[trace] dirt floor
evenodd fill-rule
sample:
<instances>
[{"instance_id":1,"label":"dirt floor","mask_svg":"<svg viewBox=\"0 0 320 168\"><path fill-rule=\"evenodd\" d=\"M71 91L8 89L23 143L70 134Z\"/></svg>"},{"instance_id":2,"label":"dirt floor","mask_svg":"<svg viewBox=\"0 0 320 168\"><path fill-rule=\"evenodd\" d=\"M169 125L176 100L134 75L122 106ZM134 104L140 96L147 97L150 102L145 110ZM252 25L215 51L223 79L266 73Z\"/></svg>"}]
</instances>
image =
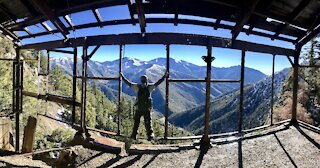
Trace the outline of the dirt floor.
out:
<instances>
[{"instance_id":1,"label":"dirt floor","mask_svg":"<svg viewBox=\"0 0 320 168\"><path fill-rule=\"evenodd\" d=\"M226 139L213 139L213 147L204 154L194 146L155 146L141 145L131 146L132 153L139 153L129 155L123 154L117 155L86 149L80 146L72 147L77 154L76 163L77 167L156 167L244 167L308 167L312 168L319 167L320 163L320 135L306 129L302 128L280 126L274 129L271 129L257 133L249 134L240 139L237 137L230 137ZM8 156L6 157L0 157L0 166L23 166L44 167L47 165L40 161L36 161L26 158L21 159L21 156Z\"/></svg>"}]
</instances>

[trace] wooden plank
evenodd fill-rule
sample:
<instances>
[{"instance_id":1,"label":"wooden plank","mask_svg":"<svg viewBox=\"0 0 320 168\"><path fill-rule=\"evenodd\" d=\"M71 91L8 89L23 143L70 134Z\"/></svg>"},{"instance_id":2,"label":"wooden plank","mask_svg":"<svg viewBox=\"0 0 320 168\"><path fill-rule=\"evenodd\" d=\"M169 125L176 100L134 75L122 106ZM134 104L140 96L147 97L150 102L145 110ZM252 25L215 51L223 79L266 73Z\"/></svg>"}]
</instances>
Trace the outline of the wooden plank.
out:
<instances>
[{"instance_id":1,"label":"wooden plank","mask_svg":"<svg viewBox=\"0 0 320 168\"><path fill-rule=\"evenodd\" d=\"M22 153L29 153L33 151L33 147L35 135L36 127L37 123L37 119L35 117L29 116L27 123L27 124L24 129L24 133L22 149Z\"/></svg>"}]
</instances>

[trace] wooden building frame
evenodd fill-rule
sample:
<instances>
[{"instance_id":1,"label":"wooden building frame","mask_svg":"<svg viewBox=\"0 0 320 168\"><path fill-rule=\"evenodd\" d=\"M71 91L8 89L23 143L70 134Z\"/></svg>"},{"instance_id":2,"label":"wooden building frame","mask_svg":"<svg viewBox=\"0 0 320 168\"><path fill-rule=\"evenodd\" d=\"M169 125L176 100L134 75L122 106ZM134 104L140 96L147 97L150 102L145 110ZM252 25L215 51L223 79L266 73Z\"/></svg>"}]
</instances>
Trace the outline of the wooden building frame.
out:
<instances>
[{"instance_id":1,"label":"wooden building frame","mask_svg":"<svg viewBox=\"0 0 320 168\"><path fill-rule=\"evenodd\" d=\"M164 139L178 139L180 138L168 137L169 92L169 82L206 82L206 101L204 129L204 133L201 137L204 147L210 143L210 139L216 135L209 135L210 83L215 82L240 82L240 107L238 133L248 132L242 128L243 112L243 98L244 78L245 56L247 51L271 54L273 58L272 71L272 92L271 105L273 105L274 76L275 56L287 56L293 68L293 98L291 124L298 123L296 116L297 110L298 74L299 67L306 67L299 64L299 57L302 46L320 33L320 5L317 1L309 0L295 0L291 1L281 0L249 0L243 4L236 0L190 0L186 1L178 0L167 1L157 0L149 0L145 2L141 0L98 0L90 2L71 0L67 7L62 0L46 0L47 4L40 0L28 0L22 3L18 0L14 0L14 4L6 1L0 3L4 6L0 11L0 32L13 41L16 48L16 59L0 59L4 60L13 61L13 98L12 109L16 116L16 151L20 151L19 142L19 115L22 111L23 96L29 96L48 101L72 105L72 124L76 125L75 120L76 106L81 108L81 117L80 130L96 130L86 127L85 123L86 111L86 91L87 79L106 80L119 80L118 108L121 104L122 80L120 76L122 69L122 49L125 44L162 44L166 46L166 67L169 72L170 44L205 46L208 54L202 58L207 64L207 77L203 79L174 79L166 78L165 105L165 128ZM73 93L71 98L47 93L43 95L25 91L23 87L23 65L25 61L20 56L20 51L29 49L42 50L48 50L48 73L38 75L48 76L50 72L49 62L50 58L50 52L59 52L74 55L74 64L72 77L73 81ZM87 63L99 48L104 45L118 45L120 49L119 77L87 77ZM241 71L239 80L221 80L211 79L211 64L215 47L241 50ZM231 38L225 38L202 35L174 33L149 33L146 28L148 24L155 23L173 24L177 25L182 24L203 26L221 29L231 30ZM70 31L96 27L104 27L114 25L123 25L126 24L139 24L141 33L90 36L86 37L69 38ZM242 41L237 39L240 33L250 34L276 40L286 41L294 44L296 49L291 49ZM130 19L104 21L98 9L113 6L127 6L130 14ZM78 25L74 25L69 16L74 13L83 11L92 11L97 22ZM43 36L61 33L64 39L33 44L21 45L21 40ZM82 59L82 70L81 77L77 75L77 47L82 47L83 52ZM81 102L76 102L76 85L77 79L81 79ZM184 15L208 18L214 18L216 22L200 20L179 18ZM47 31L36 33L32 32L26 27L39 24ZM174 18L148 18L146 14L173 14ZM287 5L289 7L284 9L276 8L279 3ZM28 35L19 36L14 32L23 31ZM120 121L118 117L118 128L117 135L121 135L120 128ZM96 46L92 52L88 53L88 46ZM55 28L51 28L47 23L49 20ZM234 26L222 21L235 22ZM71 47L72 51L60 49ZM185 137L180 139L192 139L195 137ZM63 18L67 25L65 25L59 17ZM27 18L22 21L16 21L20 18ZM12 10L14 6L17 11ZM290 61L293 56L294 61ZM40 57L36 61L40 62ZM271 121L271 125L276 124ZM271 109L271 117L273 112Z\"/></svg>"}]
</instances>

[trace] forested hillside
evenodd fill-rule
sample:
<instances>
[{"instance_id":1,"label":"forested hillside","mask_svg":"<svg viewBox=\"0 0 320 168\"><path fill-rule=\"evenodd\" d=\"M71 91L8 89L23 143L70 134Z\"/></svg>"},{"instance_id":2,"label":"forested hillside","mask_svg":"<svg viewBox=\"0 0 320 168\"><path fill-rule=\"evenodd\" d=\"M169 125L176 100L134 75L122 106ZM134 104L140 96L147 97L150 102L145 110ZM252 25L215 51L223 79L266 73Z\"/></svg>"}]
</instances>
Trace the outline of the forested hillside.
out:
<instances>
[{"instance_id":1,"label":"forested hillside","mask_svg":"<svg viewBox=\"0 0 320 168\"><path fill-rule=\"evenodd\" d=\"M320 69L316 67L307 68L299 68L299 81L298 96L297 115L297 119L301 120L314 125L319 126L320 122ZM293 82L292 69L291 69L284 85L281 92L279 104L275 105L275 119L280 120L291 117L292 93L292 84ZM320 64L320 43L317 38L310 41L305 47L302 53L300 61L302 65L319 66Z\"/></svg>"},{"instance_id":2,"label":"forested hillside","mask_svg":"<svg viewBox=\"0 0 320 168\"><path fill-rule=\"evenodd\" d=\"M46 114L58 119L62 119L67 121L71 121L71 107L69 106L35 99L31 97L23 96L23 111L20 116L20 141L22 141L23 134L23 130L29 116L37 117L38 121L36 132L36 136L34 148L40 149L64 146L73 138L75 131L66 125L52 121L36 114ZM117 103L110 100L107 97L93 81L87 87L87 103L86 120L87 126L115 132L117 131ZM0 104L1 116L11 116L12 122L14 120L12 112L12 62L8 61L1 61L0 72ZM72 77L68 76L57 65L50 70L48 90L50 94L54 94L68 96L72 96ZM38 77L38 67L37 62L26 62L24 65L24 90L31 92L45 94L46 90L45 80L43 76ZM128 136L132 131L134 109L132 100L124 98L121 108L120 114L121 122L121 133ZM15 51L11 42L0 35L0 52L1 58L15 58ZM46 55L42 52L28 50L21 53L22 58L32 58L41 57L41 72L46 72ZM153 125L155 136L163 136L164 127L158 119L154 119ZM171 126L169 134L182 135L186 135L189 133ZM77 101L80 101L80 92L81 84L78 80L77 89ZM77 107L76 118L76 122L79 123L80 113L80 109ZM140 127L139 136L145 136L145 131L144 127ZM14 121L11 125L14 127Z\"/></svg>"},{"instance_id":3,"label":"forested hillside","mask_svg":"<svg viewBox=\"0 0 320 168\"><path fill-rule=\"evenodd\" d=\"M254 84L249 84L244 87L244 104L243 127L245 129L247 129L263 125L267 122L267 120L270 115L271 89L271 77L268 77ZM226 94L213 99L211 103L210 110L210 133L219 133L233 131L238 131L239 111L239 90L235 90ZM203 130L204 116L205 107L206 106L202 105L198 107L181 113L170 115L170 121L176 125L184 128L196 134L201 134ZM280 92L280 89L288 73L288 69L285 69L275 74L275 101L277 101L277 97Z\"/></svg>"}]
</instances>

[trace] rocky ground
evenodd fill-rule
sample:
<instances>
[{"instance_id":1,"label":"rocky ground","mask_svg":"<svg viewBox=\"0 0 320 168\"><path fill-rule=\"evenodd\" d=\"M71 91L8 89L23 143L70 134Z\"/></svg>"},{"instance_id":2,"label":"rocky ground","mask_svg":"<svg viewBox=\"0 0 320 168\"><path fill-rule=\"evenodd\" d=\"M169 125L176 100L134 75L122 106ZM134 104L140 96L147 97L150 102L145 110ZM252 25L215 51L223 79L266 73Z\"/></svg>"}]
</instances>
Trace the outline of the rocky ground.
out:
<instances>
[{"instance_id":1,"label":"rocky ground","mask_svg":"<svg viewBox=\"0 0 320 168\"><path fill-rule=\"evenodd\" d=\"M83 148L79 145L71 148L77 155L75 161L76 167L200 167L289 167L318 167L320 164L320 135L300 127L289 127L281 126L274 129L248 135L240 140L236 137L232 137L227 139L216 139L212 141L213 147L205 154L201 152L196 147L185 145L183 147L171 146L159 146L137 145L131 146L131 152L136 154L127 155L123 152L119 155L110 154ZM18 156L8 156L4 157L0 157L0 166L17 166L46 167L47 165L43 162L30 159L26 157Z\"/></svg>"}]
</instances>

